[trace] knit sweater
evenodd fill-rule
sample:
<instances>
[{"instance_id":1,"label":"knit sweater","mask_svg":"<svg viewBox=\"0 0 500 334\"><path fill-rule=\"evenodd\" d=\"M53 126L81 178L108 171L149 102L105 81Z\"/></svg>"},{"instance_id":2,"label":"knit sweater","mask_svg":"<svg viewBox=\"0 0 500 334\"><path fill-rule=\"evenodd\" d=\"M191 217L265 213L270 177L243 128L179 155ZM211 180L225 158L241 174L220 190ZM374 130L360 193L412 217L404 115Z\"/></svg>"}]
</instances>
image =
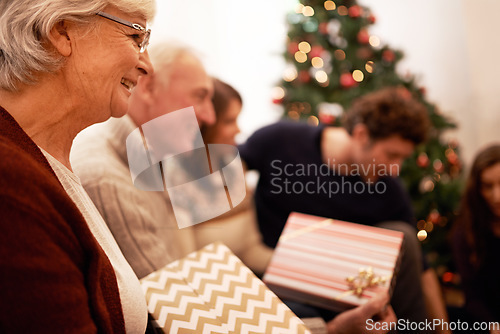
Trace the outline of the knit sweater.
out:
<instances>
[{"instance_id":1,"label":"knit sweater","mask_svg":"<svg viewBox=\"0 0 500 334\"><path fill-rule=\"evenodd\" d=\"M81 213L66 193L41 151L6 110L0 107L0 284L2 292L0 300L0 333L125 333L124 323L116 277L108 259L90 231Z\"/></svg>"},{"instance_id":2,"label":"knit sweater","mask_svg":"<svg viewBox=\"0 0 500 334\"><path fill-rule=\"evenodd\" d=\"M192 228L178 229L167 192L143 191L135 187L132 181L128 163L126 141L129 134L137 128L128 114L121 118L112 118L103 123L96 124L84 130L75 138L71 153L71 164L75 173L81 180L83 186L109 227L123 254L138 277L141 278L196 250Z\"/></svg>"}]
</instances>

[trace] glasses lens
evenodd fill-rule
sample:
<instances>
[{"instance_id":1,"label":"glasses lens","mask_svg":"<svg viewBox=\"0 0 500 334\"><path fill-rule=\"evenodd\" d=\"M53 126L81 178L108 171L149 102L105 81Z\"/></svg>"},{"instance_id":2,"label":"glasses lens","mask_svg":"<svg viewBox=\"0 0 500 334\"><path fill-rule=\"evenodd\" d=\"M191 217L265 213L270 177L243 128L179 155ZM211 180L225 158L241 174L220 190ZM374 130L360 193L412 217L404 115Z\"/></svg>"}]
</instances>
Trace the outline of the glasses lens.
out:
<instances>
[{"instance_id":1,"label":"glasses lens","mask_svg":"<svg viewBox=\"0 0 500 334\"><path fill-rule=\"evenodd\" d=\"M145 33L144 38L140 46L141 46L140 52L142 53L146 51L149 44L149 42L151 31L149 28Z\"/></svg>"}]
</instances>

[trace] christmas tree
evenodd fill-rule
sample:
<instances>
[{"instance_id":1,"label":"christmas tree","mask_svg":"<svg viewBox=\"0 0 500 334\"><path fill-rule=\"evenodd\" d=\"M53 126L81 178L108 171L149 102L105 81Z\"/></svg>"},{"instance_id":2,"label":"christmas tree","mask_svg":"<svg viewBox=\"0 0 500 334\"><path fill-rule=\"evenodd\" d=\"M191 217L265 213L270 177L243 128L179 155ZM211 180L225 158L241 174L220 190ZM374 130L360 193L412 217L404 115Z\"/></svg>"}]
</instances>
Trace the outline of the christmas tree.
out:
<instances>
[{"instance_id":1,"label":"christmas tree","mask_svg":"<svg viewBox=\"0 0 500 334\"><path fill-rule=\"evenodd\" d=\"M435 267L442 282L449 283L454 280L452 260L447 238L460 197L461 185L461 165L457 143L453 141L446 143L442 136L444 131L455 127L454 123L439 112L436 106L426 100L424 88L418 86L414 77L410 75L401 76L395 69L403 56L402 52L383 44L378 37L370 35L369 28L377 20L368 8L361 6L354 0L301 0L294 12L289 14L287 18L289 29L285 56L287 64L280 87L276 88L274 102L284 106L284 116L296 120L305 120L313 124L340 125L342 114L355 98L386 86L403 86L417 99L427 107L432 124L429 141L417 148L413 156L406 161L401 171L401 176L412 198L417 220L418 236L422 242L430 264Z\"/></svg>"}]
</instances>

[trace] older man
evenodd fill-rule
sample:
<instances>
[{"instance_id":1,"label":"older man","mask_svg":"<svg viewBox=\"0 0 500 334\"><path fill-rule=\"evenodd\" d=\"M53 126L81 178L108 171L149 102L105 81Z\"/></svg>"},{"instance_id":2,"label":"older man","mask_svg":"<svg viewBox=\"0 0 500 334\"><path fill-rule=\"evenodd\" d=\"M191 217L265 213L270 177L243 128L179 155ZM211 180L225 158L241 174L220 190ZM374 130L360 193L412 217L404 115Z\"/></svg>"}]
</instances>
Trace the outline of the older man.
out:
<instances>
[{"instance_id":1,"label":"older man","mask_svg":"<svg viewBox=\"0 0 500 334\"><path fill-rule=\"evenodd\" d=\"M123 253L138 277L140 278L195 250L196 246L190 229L178 230L167 192L148 192L137 189L132 182L127 158L126 139L130 133L143 124L167 113L187 107L193 106L199 124L212 124L216 120L211 101L213 85L202 64L192 51L182 46L163 45L151 49L149 53L156 73L140 78L130 98L128 115L120 119L112 119L107 122L92 127L81 133L75 141L71 159L75 173L80 177L83 185L107 223Z\"/></svg>"}]
</instances>

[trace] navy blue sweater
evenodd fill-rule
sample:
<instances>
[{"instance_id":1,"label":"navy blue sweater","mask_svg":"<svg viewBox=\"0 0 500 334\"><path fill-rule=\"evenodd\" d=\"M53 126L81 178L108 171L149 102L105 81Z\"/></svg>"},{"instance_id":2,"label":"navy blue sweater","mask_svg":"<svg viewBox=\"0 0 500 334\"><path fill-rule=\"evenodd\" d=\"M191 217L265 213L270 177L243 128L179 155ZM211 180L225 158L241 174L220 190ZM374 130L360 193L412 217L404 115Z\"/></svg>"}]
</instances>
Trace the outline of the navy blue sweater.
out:
<instances>
[{"instance_id":1,"label":"navy blue sweater","mask_svg":"<svg viewBox=\"0 0 500 334\"><path fill-rule=\"evenodd\" d=\"M398 178L388 176L382 177L375 183L368 184L358 175L343 175L346 168L338 170L330 169L322 160L320 144L324 126L314 127L303 123L291 122L280 122L260 129L256 132L239 148L241 156L250 170L258 170L260 176L255 195L255 200L259 225L265 243L271 247L275 247L289 214L293 211L369 225L373 225L384 221L405 221L413 225L414 216L409 197Z\"/></svg>"}]
</instances>

